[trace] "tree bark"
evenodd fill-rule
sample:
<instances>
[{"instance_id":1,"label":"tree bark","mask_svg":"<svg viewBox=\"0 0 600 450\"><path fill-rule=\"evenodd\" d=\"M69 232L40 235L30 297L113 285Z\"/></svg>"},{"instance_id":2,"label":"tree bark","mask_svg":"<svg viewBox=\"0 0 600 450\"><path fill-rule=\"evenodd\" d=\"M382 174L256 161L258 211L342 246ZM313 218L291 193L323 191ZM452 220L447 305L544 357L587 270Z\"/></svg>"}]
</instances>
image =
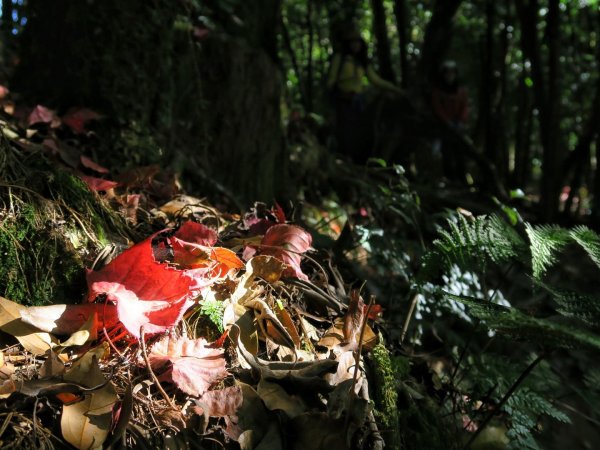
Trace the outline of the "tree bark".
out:
<instances>
[{"instance_id":1,"label":"tree bark","mask_svg":"<svg viewBox=\"0 0 600 450\"><path fill-rule=\"evenodd\" d=\"M406 0L395 0L394 5L394 11L398 33L399 46L400 62L401 87L406 90L410 84L410 72L408 58L408 48L409 40L408 25L409 27L408 11L406 3Z\"/></svg>"},{"instance_id":2,"label":"tree bark","mask_svg":"<svg viewBox=\"0 0 600 450\"><path fill-rule=\"evenodd\" d=\"M286 171L280 116L281 81L277 49L278 27L273 25L280 23L280 0L239 1L235 8L238 22L219 28L230 32L210 33L199 45L191 40L187 31L179 31L175 26L178 16L190 14L181 4L165 0L155 0L150 8L144 0L88 2L29 0L28 24L23 35L19 71L13 79L15 89L32 95L29 100L62 110L72 106L84 106L96 109L107 116L118 133L127 126L141 136L147 136L158 142L155 162L167 166L180 165L195 184L201 184L198 171L202 170L211 185L221 185L238 197L240 205L256 200L271 201L282 191ZM109 163L132 164L119 152L126 144L116 140L104 153ZM139 148L137 156L143 159L147 156ZM191 171L196 160L198 167Z\"/></svg>"},{"instance_id":3,"label":"tree bark","mask_svg":"<svg viewBox=\"0 0 600 450\"><path fill-rule=\"evenodd\" d=\"M395 76L391 60L390 44L387 32L386 15L383 0L371 0L371 4L373 15L373 20L372 27L376 42L376 52L378 63L379 74L385 79L391 81L395 81Z\"/></svg>"},{"instance_id":4,"label":"tree bark","mask_svg":"<svg viewBox=\"0 0 600 450\"><path fill-rule=\"evenodd\" d=\"M543 170L540 188L540 211L545 220L552 220L558 212L559 200L559 195L561 188L561 170L564 156L561 151L560 115L559 106L559 0L549 0L546 27L546 38L548 50L547 80L544 74L543 63L537 29L537 18L539 7L537 0L517 0L516 3L522 31L522 48L531 65L535 104L539 112L540 134L543 151Z\"/></svg>"}]
</instances>

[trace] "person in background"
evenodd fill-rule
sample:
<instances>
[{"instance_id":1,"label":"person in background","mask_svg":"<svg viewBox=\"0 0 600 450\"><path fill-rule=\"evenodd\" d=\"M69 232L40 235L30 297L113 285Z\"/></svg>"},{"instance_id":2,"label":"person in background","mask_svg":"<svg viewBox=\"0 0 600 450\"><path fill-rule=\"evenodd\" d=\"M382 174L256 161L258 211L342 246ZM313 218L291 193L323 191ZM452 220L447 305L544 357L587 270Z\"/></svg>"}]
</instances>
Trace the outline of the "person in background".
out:
<instances>
[{"instance_id":1,"label":"person in background","mask_svg":"<svg viewBox=\"0 0 600 450\"><path fill-rule=\"evenodd\" d=\"M365 90L368 82L383 90L394 93L402 93L401 89L380 77L373 68L368 57L367 44L356 29L351 29L342 34L341 52L334 54L328 76L327 87L333 98L336 116L336 135L339 152L349 156L357 163L365 163L372 149L373 135L372 125L366 110Z\"/></svg>"},{"instance_id":2,"label":"person in background","mask_svg":"<svg viewBox=\"0 0 600 450\"><path fill-rule=\"evenodd\" d=\"M461 134L465 132L468 116L468 95L465 87L461 85L459 81L457 65L454 61L448 60L442 64L436 81L432 89L431 102L434 114L449 127ZM462 154L453 150L451 143L446 140L437 140L434 144L434 152L441 150L444 174L451 181L465 181L466 165Z\"/></svg>"}]
</instances>

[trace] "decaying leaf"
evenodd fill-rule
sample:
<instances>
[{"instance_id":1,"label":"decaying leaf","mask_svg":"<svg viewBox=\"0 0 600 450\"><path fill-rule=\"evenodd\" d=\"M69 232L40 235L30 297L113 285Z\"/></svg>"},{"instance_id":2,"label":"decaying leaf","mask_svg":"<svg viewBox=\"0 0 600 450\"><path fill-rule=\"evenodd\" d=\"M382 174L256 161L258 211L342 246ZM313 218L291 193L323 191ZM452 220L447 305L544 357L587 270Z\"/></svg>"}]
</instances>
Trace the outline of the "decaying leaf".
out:
<instances>
[{"instance_id":1,"label":"decaying leaf","mask_svg":"<svg viewBox=\"0 0 600 450\"><path fill-rule=\"evenodd\" d=\"M258 250L258 254L274 256L289 266L284 272L285 276L296 277L302 279L309 279L302 271L300 267L302 256L311 246L312 242L312 238L310 234L298 226L285 224L278 224L270 227L265 233Z\"/></svg>"},{"instance_id":2,"label":"decaying leaf","mask_svg":"<svg viewBox=\"0 0 600 450\"><path fill-rule=\"evenodd\" d=\"M285 412L288 417L293 418L307 411L308 408L302 399L301 396L288 394L282 386L277 383L261 379L258 384L257 388L257 392L269 410L281 410Z\"/></svg>"},{"instance_id":3,"label":"decaying leaf","mask_svg":"<svg viewBox=\"0 0 600 450\"><path fill-rule=\"evenodd\" d=\"M192 409L196 414L205 415L212 417L222 417L236 415L243 402L242 388L238 385L229 387L205 392L199 399L194 399L196 406Z\"/></svg>"},{"instance_id":4,"label":"decaying leaf","mask_svg":"<svg viewBox=\"0 0 600 450\"><path fill-rule=\"evenodd\" d=\"M110 381L101 388L85 396L82 401L69 405L64 405L61 420L61 428L63 436L67 442L79 449L100 448L108 435L112 420L112 410L118 398L112 383ZM100 385L106 381L98 365L97 351L90 351L74 364L65 376L65 380L91 387Z\"/></svg>"},{"instance_id":5,"label":"decaying leaf","mask_svg":"<svg viewBox=\"0 0 600 450\"><path fill-rule=\"evenodd\" d=\"M26 350L36 355L44 355L48 349L52 348L58 343L55 337L47 333L39 331L38 329L26 323L21 320L21 313L27 308L0 296L0 329L16 338Z\"/></svg>"},{"instance_id":6,"label":"decaying leaf","mask_svg":"<svg viewBox=\"0 0 600 450\"><path fill-rule=\"evenodd\" d=\"M291 421L289 430L290 430L289 442L291 443L291 448L295 450L345 450L349 447L346 444L346 437L343 432L344 428L344 421L340 419L336 420L323 413L306 413L298 416Z\"/></svg>"},{"instance_id":7,"label":"decaying leaf","mask_svg":"<svg viewBox=\"0 0 600 450\"><path fill-rule=\"evenodd\" d=\"M201 396L214 384L227 376L226 365L223 350L210 348L207 341L202 338L193 340L183 337L178 337L165 336L152 346L148 355L151 366L155 371L164 368L170 361L171 367L162 375L163 379L173 382L181 391L194 396Z\"/></svg>"},{"instance_id":8,"label":"decaying leaf","mask_svg":"<svg viewBox=\"0 0 600 450\"><path fill-rule=\"evenodd\" d=\"M251 271L254 276L259 277L270 283L274 283L280 279L285 267L282 261L273 256L263 255L259 255L250 259L246 265L246 270Z\"/></svg>"}]
</instances>

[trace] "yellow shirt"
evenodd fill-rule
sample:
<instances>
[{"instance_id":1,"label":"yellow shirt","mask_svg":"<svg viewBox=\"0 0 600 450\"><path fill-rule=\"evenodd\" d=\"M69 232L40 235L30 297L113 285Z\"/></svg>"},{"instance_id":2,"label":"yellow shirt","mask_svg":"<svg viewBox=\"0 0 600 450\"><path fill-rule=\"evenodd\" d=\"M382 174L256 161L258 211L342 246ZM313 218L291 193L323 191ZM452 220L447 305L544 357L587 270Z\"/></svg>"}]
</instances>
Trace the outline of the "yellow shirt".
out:
<instances>
[{"instance_id":1,"label":"yellow shirt","mask_svg":"<svg viewBox=\"0 0 600 450\"><path fill-rule=\"evenodd\" d=\"M379 77L370 64L366 69L361 65L357 63L351 55L345 55L342 60L341 54L335 54L333 58L327 81L327 88L337 87L341 92L358 94L363 92L367 84L367 80L377 87L390 91L400 92L400 89L393 84Z\"/></svg>"}]
</instances>

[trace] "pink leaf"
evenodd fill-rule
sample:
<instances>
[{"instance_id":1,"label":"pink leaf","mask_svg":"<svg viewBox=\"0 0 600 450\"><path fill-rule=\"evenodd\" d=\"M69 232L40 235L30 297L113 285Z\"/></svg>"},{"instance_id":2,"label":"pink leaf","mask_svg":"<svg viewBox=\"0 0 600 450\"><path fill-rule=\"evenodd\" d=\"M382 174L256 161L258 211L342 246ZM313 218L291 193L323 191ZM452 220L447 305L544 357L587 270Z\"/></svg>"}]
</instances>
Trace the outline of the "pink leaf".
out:
<instances>
[{"instance_id":1,"label":"pink leaf","mask_svg":"<svg viewBox=\"0 0 600 450\"><path fill-rule=\"evenodd\" d=\"M198 406L192 408L196 414L203 415L205 412L208 416L215 417L223 417L235 415L243 403L243 398L242 391L240 386L233 386L222 389L214 390L206 392L200 399L196 401Z\"/></svg>"},{"instance_id":2,"label":"pink leaf","mask_svg":"<svg viewBox=\"0 0 600 450\"><path fill-rule=\"evenodd\" d=\"M179 239L186 242L198 244L206 246L214 246L217 241L217 233L213 230L202 224L191 221L186 221L177 231L174 236Z\"/></svg>"},{"instance_id":3,"label":"pink leaf","mask_svg":"<svg viewBox=\"0 0 600 450\"><path fill-rule=\"evenodd\" d=\"M300 267L302 256L300 256L310 248L312 241L311 235L301 228L297 226L284 224L278 224L269 228L262 239L259 249L260 254L273 256L279 259L290 267L284 272L284 276L294 276L304 280L308 278L302 271Z\"/></svg>"},{"instance_id":4,"label":"pink leaf","mask_svg":"<svg viewBox=\"0 0 600 450\"><path fill-rule=\"evenodd\" d=\"M79 173L78 177L87 184L90 190L95 191L108 191L111 189L113 189L119 185L119 183L113 181L85 175Z\"/></svg>"},{"instance_id":5,"label":"pink leaf","mask_svg":"<svg viewBox=\"0 0 600 450\"><path fill-rule=\"evenodd\" d=\"M83 166L101 174L105 174L110 173L108 169L98 164L88 157L83 155L80 156L80 161Z\"/></svg>"},{"instance_id":6,"label":"pink leaf","mask_svg":"<svg viewBox=\"0 0 600 450\"><path fill-rule=\"evenodd\" d=\"M44 123L51 124L53 127L58 125L60 122L54 111L51 110L41 105L37 105L31 112L28 117L27 121L28 127L38 123Z\"/></svg>"},{"instance_id":7,"label":"pink leaf","mask_svg":"<svg viewBox=\"0 0 600 450\"><path fill-rule=\"evenodd\" d=\"M71 108L62 118L62 122L70 128L73 132L78 134L82 134L86 132L85 128L86 124L93 120L98 120L102 118L102 116L94 111L86 108Z\"/></svg>"},{"instance_id":8,"label":"pink leaf","mask_svg":"<svg viewBox=\"0 0 600 450\"><path fill-rule=\"evenodd\" d=\"M163 377L175 384L182 392L195 396L199 396L203 394L213 385L227 376L226 365L223 350L210 348L206 340L202 338L194 340L183 337L176 338L169 336L165 336L152 346L148 356L152 369L159 369L165 366L169 361L172 365L172 369Z\"/></svg>"}]
</instances>

